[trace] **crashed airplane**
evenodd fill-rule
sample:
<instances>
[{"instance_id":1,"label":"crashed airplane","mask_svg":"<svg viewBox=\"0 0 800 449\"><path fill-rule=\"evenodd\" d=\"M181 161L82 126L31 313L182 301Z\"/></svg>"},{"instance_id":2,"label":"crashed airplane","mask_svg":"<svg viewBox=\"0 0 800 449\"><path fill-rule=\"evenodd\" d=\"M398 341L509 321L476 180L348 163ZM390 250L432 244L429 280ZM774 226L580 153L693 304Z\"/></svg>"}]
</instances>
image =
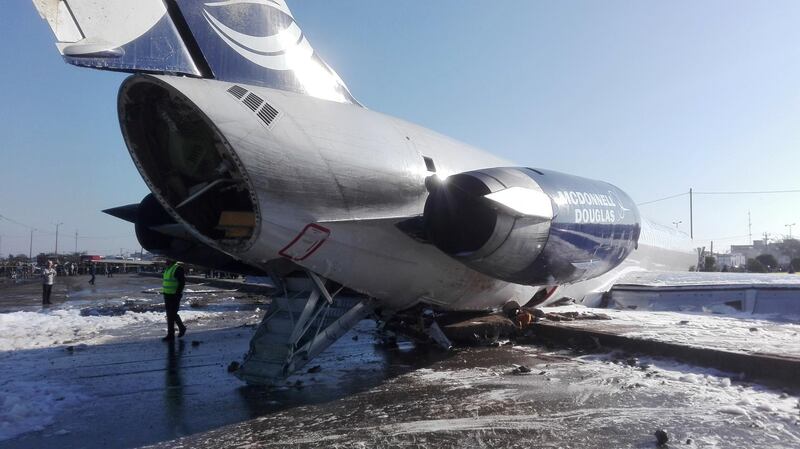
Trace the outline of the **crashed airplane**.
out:
<instances>
[{"instance_id":1,"label":"crashed airplane","mask_svg":"<svg viewBox=\"0 0 800 449\"><path fill-rule=\"evenodd\" d=\"M643 219L628 194L608 183L537 168L523 167L431 131L361 106L334 70L317 55L283 0L32 0L55 34L58 49L66 62L77 66L134 73L119 88L118 111L122 133L133 161L152 192L138 204L111 209L107 212L135 223L137 237L145 249L184 261L237 273L270 275L279 290L255 335L237 376L252 384L275 384L308 362L362 319L371 316L384 320L399 311L425 307L438 311L484 311L542 302L557 295L581 298L607 290L625 270L654 268L684 270L696 261L687 237ZM428 331L438 339L435 320Z\"/></svg>"}]
</instances>

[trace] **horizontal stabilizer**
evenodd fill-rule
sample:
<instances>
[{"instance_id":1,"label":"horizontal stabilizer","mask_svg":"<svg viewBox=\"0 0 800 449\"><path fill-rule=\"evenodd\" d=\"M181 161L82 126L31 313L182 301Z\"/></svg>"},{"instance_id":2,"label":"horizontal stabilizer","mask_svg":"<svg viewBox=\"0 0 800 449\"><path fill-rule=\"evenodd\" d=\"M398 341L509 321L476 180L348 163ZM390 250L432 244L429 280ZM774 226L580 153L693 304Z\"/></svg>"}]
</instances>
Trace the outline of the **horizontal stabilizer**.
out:
<instances>
[{"instance_id":1,"label":"horizontal stabilizer","mask_svg":"<svg viewBox=\"0 0 800 449\"><path fill-rule=\"evenodd\" d=\"M140 204L136 202L135 204L131 204L103 210L103 212L114 217L133 223L136 223Z\"/></svg>"},{"instance_id":2,"label":"horizontal stabilizer","mask_svg":"<svg viewBox=\"0 0 800 449\"><path fill-rule=\"evenodd\" d=\"M202 75L162 0L33 0L39 12L48 23L56 36L58 48L66 62L74 65L101 69L136 72L177 73L196 76Z\"/></svg>"}]
</instances>

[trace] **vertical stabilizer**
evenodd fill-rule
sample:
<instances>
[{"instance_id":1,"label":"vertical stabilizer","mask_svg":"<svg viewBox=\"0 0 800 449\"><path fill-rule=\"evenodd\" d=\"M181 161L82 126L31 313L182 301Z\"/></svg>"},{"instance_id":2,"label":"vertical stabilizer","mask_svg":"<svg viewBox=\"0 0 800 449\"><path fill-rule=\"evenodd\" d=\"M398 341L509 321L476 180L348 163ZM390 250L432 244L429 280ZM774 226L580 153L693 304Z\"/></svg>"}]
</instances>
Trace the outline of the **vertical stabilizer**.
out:
<instances>
[{"instance_id":1,"label":"vertical stabilizer","mask_svg":"<svg viewBox=\"0 0 800 449\"><path fill-rule=\"evenodd\" d=\"M54 32L59 50L66 62L78 66L107 70L185 75L280 89L338 102L356 103L341 79L314 51L284 0L32 0L35 6Z\"/></svg>"}]
</instances>

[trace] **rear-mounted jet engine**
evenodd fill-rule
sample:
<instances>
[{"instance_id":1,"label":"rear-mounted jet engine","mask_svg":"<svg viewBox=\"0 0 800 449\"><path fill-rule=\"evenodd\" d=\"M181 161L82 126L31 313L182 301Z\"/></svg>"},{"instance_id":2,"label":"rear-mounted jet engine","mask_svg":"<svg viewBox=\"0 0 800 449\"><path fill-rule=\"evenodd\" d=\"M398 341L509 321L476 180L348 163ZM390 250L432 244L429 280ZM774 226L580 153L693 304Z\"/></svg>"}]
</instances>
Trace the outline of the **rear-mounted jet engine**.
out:
<instances>
[{"instance_id":1,"label":"rear-mounted jet engine","mask_svg":"<svg viewBox=\"0 0 800 449\"><path fill-rule=\"evenodd\" d=\"M424 221L428 239L441 250L473 269L487 275L518 284L537 285L551 285L577 282L602 275L619 265L636 246L640 232L639 214L635 205L625 193L611 184L550 171L522 168L492 168L461 173L428 185L431 192L425 206Z\"/></svg>"}]
</instances>

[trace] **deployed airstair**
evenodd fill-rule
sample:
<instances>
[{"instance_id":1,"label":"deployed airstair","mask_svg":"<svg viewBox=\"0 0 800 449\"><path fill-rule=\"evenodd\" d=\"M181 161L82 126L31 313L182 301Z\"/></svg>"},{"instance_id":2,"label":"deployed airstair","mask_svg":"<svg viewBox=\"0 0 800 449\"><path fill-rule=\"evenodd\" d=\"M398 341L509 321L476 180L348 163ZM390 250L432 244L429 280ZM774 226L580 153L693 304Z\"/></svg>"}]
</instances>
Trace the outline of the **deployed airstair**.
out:
<instances>
[{"instance_id":1,"label":"deployed airstair","mask_svg":"<svg viewBox=\"0 0 800 449\"><path fill-rule=\"evenodd\" d=\"M330 293L325 279L307 270L303 276L283 279L283 294L274 297L262 321L251 340L249 351L235 375L249 384L260 385L275 385L302 367L341 337L361 320L371 314L375 304L370 298L350 293L344 293L342 287Z\"/></svg>"}]
</instances>

